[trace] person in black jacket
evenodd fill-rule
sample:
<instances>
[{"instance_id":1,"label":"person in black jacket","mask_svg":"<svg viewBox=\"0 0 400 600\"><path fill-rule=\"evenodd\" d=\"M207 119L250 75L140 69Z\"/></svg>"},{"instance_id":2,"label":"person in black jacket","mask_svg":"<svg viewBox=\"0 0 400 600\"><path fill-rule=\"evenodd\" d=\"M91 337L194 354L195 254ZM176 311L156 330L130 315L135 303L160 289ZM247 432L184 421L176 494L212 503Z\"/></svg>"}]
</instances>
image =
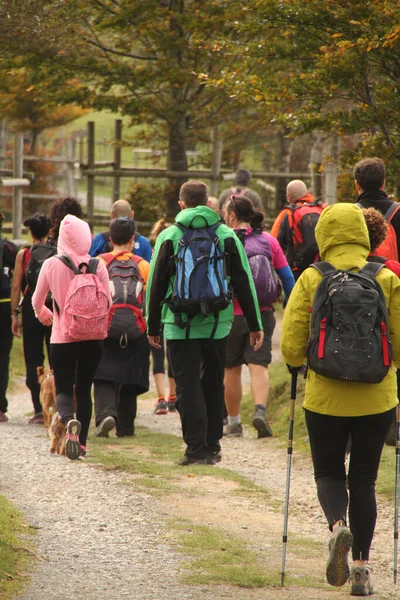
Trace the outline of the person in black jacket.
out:
<instances>
[{"instance_id":1,"label":"person in black jacket","mask_svg":"<svg viewBox=\"0 0 400 600\"><path fill-rule=\"evenodd\" d=\"M358 194L357 202L363 209L374 208L384 215L385 215L395 202L389 198L385 190L385 166L382 159L376 157L372 158L367 158L360 161L354 166L355 187ZM398 253L400 250L400 204L399 209L393 216L390 221L396 233Z\"/></svg>"},{"instance_id":2,"label":"person in black jacket","mask_svg":"<svg viewBox=\"0 0 400 600\"><path fill-rule=\"evenodd\" d=\"M10 301L11 287L11 281L17 253L17 248L15 244L4 238L0 238L0 329L1 333L0 354L0 422L5 422L9 420L6 414L8 407L8 401L6 397L7 386L8 388L10 354L12 349L13 337L11 326L11 305ZM4 220L3 215L0 215L0 223Z\"/></svg>"}]
</instances>

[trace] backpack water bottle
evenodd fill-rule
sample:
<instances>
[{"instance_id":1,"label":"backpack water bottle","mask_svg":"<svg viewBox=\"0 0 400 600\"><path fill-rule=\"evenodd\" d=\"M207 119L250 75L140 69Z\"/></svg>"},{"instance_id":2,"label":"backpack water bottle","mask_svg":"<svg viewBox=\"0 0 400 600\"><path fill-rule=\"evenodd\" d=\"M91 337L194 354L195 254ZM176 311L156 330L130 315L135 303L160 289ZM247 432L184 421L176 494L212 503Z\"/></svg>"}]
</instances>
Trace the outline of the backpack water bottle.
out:
<instances>
[{"instance_id":1,"label":"backpack water bottle","mask_svg":"<svg viewBox=\"0 0 400 600\"><path fill-rule=\"evenodd\" d=\"M307 353L308 365L314 372L333 379L366 383L380 383L388 373L392 359L392 348L388 323L388 315L385 298L376 276L384 265L377 263L369 263L358 272L339 270L326 261L310 265L322 274L323 278L316 290L311 311L311 325Z\"/></svg>"},{"instance_id":2,"label":"backpack water bottle","mask_svg":"<svg viewBox=\"0 0 400 600\"><path fill-rule=\"evenodd\" d=\"M91 259L88 264L82 262L77 269L67 254L55 257L73 271L74 275L69 285L66 295L64 307L62 313L55 302L56 310L60 317L60 324L62 335L74 341L102 340L107 337L109 314L109 298L96 274L98 259Z\"/></svg>"},{"instance_id":3,"label":"backpack water bottle","mask_svg":"<svg viewBox=\"0 0 400 600\"><path fill-rule=\"evenodd\" d=\"M200 228L185 227L180 224L175 224L182 230L183 234L179 242L177 254L173 257L176 265L176 275L171 296L166 301L170 309L176 316L175 322L181 327L187 329L187 338L189 335L190 321L195 315L200 314L206 317L214 314L214 326L210 337L212 338L215 333L218 321L218 313L229 306L231 295L228 285L225 260L226 256L221 247L220 241L216 231L221 222L217 224ZM182 319L181 314L187 315L186 321Z\"/></svg>"}]
</instances>

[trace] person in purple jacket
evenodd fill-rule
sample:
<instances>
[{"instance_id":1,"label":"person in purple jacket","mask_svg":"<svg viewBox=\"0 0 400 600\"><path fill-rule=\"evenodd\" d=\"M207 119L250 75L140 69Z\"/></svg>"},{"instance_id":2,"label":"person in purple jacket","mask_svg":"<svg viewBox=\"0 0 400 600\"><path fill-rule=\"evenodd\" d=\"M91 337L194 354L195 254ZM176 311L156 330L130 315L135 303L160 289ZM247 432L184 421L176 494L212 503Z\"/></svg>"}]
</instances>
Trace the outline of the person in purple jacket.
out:
<instances>
[{"instance_id":1,"label":"person in purple jacket","mask_svg":"<svg viewBox=\"0 0 400 600\"><path fill-rule=\"evenodd\" d=\"M295 283L293 275L279 242L269 234L263 231L264 213L254 208L252 201L242 195L233 195L225 205L224 222L234 230L243 243L251 268L256 289L264 332L264 341L258 352L253 352L248 343L248 328L238 300L234 299L234 319L228 339L227 353L225 365L225 402L228 414L228 422L224 429L224 436L229 437L240 437L244 434L240 418L240 406L242 395L241 375L243 363L248 366L250 374L250 384L255 406L252 423L258 433L258 438L268 437L274 435L266 419L266 408L269 391L269 381L268 366L271 361L271 353L272 337L275 326L275 320L273 303L277 300L280 292L280 280L287 300Z\"/></svg>"}]
</instances>

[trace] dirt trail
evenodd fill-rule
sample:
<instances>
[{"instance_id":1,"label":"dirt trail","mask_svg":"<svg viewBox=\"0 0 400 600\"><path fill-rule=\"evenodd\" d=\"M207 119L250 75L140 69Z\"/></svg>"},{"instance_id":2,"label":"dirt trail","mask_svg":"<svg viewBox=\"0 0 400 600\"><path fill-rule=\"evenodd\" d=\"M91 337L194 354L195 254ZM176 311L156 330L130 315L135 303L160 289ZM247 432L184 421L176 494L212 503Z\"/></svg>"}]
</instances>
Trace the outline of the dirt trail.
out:
<instances>
[{"instance_id":1,"label":"dirt trail","mask_svg":"<svg viewBox=\"0 0 400 600\"><path fill-rule=\"evenodd\" d=\"M48 451L48 442L42 427L27 425L27 412L31 409L28 395L22 387L20 392L10 396L9 423L0 425L0 494L7 496L23 512L28 523L37 529L37 551L41 558L34 563L27 588L21 598L25 600L107 600L112 599L149 600L243 600L330 600L348 596L348 586L334 590L323 581L328 533L316 496L310 459L294 452L292 470L287 569L291 582L287 588L280 589L282 518L286 479L286 441L273 438L257 440L254 430L246 427L243 439L223 439L223 462L211 469L228 468L266 489L266 500L258 494L231 494L237 484L229 480L192 474L189 470L172 495L158 499L137 487L132 476L120 472L106 471L90 462L71 462L63 457L51 456ZM256 553L268 572L273 574L273 586L253 590L224 586L188 586L181 583L181 577L188 560L174 550L174 537L166 525L172 518L178 523L183 519L221 529L243 538ZM393 507L379 498L379 515L372 553L372 567L377 599L390 600L400 597L392 582L393 542ZM180 435L179 415L153 416L154 400L140 400L138 423L156 431ZM312 578L305 588L307 575Z\"/></svg>"}]
</instances>

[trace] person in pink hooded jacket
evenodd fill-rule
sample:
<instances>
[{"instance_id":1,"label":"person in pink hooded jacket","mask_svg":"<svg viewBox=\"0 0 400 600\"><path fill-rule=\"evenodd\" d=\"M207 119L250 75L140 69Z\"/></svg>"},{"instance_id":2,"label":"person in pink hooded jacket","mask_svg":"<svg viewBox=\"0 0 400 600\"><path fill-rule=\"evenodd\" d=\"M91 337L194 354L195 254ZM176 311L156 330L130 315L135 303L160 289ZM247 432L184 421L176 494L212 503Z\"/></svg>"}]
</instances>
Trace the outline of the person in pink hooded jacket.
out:
<instances>
[{"instance_id":1,"label":"person in pink hooded jacket","mask_svg":"<svg viewBox=\"0 0 400 600\"><path fill-rule=\"evenodd\" d=\"M59 314L62 314L69 285L74 276L73 271L55 256L45 261L40 272L35 292L32 298L32 304L37 317L44 325L53 326L50 342L50 351L56 387L56 405L61 418L66 427L66 454L68 458L75 459L86 456L86 443L92 412L91 388L96 370L101 358L103 344L103 340L73 341L62 332ZM91 234L88 224L82 220L72 215L67 215L61 222L57 248L58 255L68 255L74 266L78 268L81 263L89 263L90 258ZM111 306L111 297L109 289L109 278L105 265L99 261L96 274L108 297ZM45 304L49 291L52 295L53 305L59 309L51 311ZM76 420L74 416L74 407L73 400L74 390L76 398Z\"/></svg>"}]
</instances>

